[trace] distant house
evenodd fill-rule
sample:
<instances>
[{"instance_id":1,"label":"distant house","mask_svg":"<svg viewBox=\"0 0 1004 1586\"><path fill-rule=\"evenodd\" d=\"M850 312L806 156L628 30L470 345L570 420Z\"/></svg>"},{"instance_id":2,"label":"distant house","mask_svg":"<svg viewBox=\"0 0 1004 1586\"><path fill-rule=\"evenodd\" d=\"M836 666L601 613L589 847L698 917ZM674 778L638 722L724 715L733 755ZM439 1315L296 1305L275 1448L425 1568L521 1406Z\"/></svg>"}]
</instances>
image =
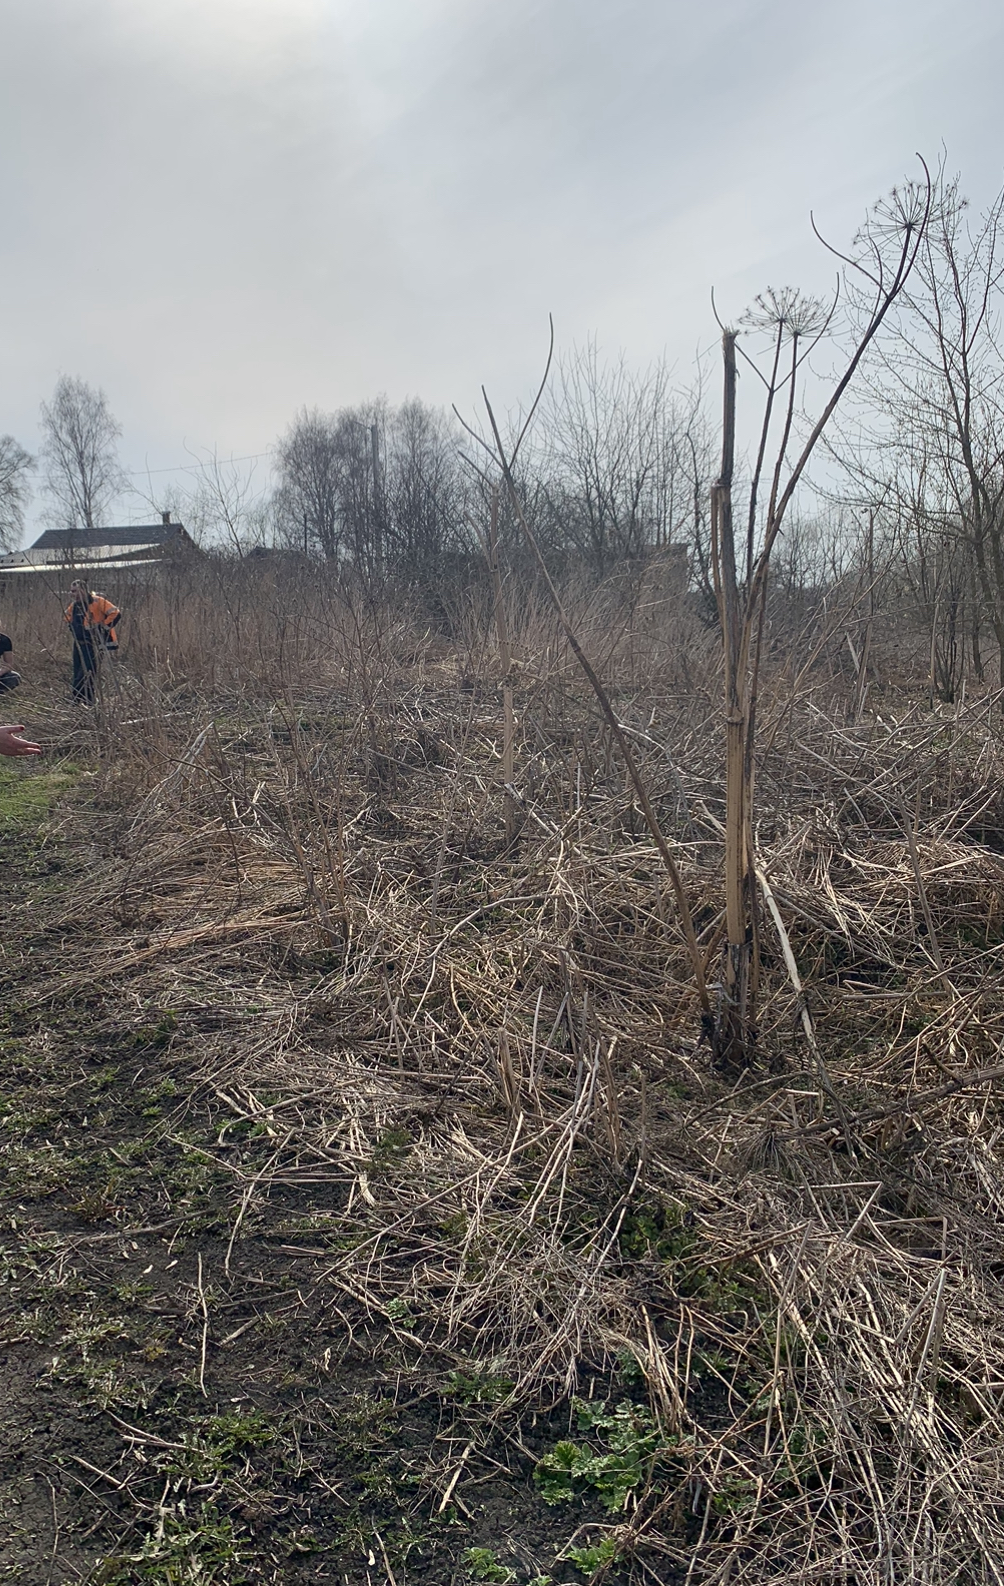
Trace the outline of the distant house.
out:
<instances>
[{"instance_id":1,"label":"distant house","mask_svg":"<svg viewBox=\"0 0 1004 1586\"><path fill-rule=\"evenodd\" d=\"M172 521L170 512L163 512L160 524L86 529L48 529L27 550L0 556L0 576L49 573L55 575L149 566L194 553L197 548L182 524Z\"/></svg>"}]
</instances>

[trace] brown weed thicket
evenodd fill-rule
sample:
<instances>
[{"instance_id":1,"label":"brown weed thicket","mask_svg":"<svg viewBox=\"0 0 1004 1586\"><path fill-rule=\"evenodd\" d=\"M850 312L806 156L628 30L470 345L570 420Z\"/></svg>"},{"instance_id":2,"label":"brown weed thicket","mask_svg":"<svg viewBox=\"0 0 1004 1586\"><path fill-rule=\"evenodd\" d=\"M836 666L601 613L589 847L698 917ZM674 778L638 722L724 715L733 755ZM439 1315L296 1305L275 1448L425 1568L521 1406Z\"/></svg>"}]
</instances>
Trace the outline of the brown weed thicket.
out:
<instances>
[{"instance_id":1,"label":"brown weed thicket","mask_svg":"<svg viewBox=\"0 0 1004 1586\"><path fill-rule=\"evenodd\" d=\"M316 1280L401 1328L420 1392L446 1368L512 1382L501 1417L553 1401L627 1357L641 1368L661 1438L659 1462L605 1529L631 1578L728 1582L997 1580L1001 1535L1001 1138L1004 771L999 693L974 679L952 704L930 699L924 669L891 671L894 632L913 633L914 617L853 566L823 592L772 593L759 682L755 817L757 1044L750 1069L725 1079L714 1067L666 872L609 729L583 680L545 588L503 569L440 590L434 622L418 594L388 593L290 554L202 561L161 581L108 586L127 613L120 658L106 669L93 713L68 706L68 644L56 594L38 584L17 599L22 714L81 778L74 819L91 825L91 856L51 925L61 948L35 988L40 1007L86 998L113 1007L124 1026L154 1006L177 1016L174 1050L231 1111L272 1131L271 1177L235 1185L232 1245L270 1185L324 1179L344 1192L339 1237ZM568 621L596 664L692 903L696 939L713 990L725 927L721 648L702 603L659 558L601 581L569 578L559 592Z\"/></svg>"}]
</instances>

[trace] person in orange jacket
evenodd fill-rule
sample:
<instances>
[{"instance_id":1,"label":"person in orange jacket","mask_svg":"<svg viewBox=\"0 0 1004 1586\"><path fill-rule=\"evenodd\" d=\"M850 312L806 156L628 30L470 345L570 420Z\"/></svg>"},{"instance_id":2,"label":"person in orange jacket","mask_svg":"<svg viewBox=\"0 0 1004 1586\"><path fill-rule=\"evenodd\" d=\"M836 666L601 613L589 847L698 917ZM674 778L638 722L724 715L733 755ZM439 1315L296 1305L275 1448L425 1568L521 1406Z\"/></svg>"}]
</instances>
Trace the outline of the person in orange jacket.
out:
<instances>
[{"instance_id":1,"label":"person in orange jacket","mask_svg":"<svg viewBox=\"0 0 1004 1586\"><path fill-rule=\"evenodd\" d=\"M117 626L122 614L106 596L91 591L83 580L76 580L71 586L72 600L66 609L65 618L73 633L73 700L90 705L94 700L96 675L101 653L118 649Z\"/></svg>"}]
</instances>

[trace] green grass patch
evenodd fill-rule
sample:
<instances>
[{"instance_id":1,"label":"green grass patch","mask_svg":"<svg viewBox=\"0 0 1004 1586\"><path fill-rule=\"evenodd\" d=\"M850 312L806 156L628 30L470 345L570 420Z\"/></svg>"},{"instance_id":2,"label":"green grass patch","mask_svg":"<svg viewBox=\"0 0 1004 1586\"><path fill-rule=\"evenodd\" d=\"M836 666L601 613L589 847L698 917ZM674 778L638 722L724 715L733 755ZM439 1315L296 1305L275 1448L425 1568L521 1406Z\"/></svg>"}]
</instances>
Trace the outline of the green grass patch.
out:
<instances>
[{"instance_id":1,"label":"green grass patch","mask_svg":"<svg viewBox=\"0 0 1004 1586\"><path fill-rule=\"evenodd\" d=\"M446 1390L449 1395L464 1405L485 1404L496 1404L507 1398L515 1385L512 1378L476 1367L467 1372L457 1370L451 1371L447 1379Z\"/></svg>"},{"instance_id":2,"label":"green grass patch","mask_svg":"<svg viewBox=\"0 0 1004 1586\"><path fill-rule=\"evenodd\" d=\"M201 1586L238 1586L249 1579L246 1569L247 1556L230 1518L221 1515L212 1503L205 1503L190 1512L185 1499L164 1511L156 1527L145 1539L139 1552L122 1558L108 1559L98 1578L111 1586L128 1586L139 1581L155 1586L183 1586L196 1582Z\"/></svg>"},{"instance_id":3,"label":"green grass patch","mask_svg":"<svg viewBox=\"0 0 1004 1586\"><path fill-rule=\"evenodd\" d=\"M79 767L65 761L60 767L16 765L0 765L0 831L8 836L16 832L36 832L45 822L53 805L71 788L77 784L81 775Z\"/></svg>"}]
</instances>

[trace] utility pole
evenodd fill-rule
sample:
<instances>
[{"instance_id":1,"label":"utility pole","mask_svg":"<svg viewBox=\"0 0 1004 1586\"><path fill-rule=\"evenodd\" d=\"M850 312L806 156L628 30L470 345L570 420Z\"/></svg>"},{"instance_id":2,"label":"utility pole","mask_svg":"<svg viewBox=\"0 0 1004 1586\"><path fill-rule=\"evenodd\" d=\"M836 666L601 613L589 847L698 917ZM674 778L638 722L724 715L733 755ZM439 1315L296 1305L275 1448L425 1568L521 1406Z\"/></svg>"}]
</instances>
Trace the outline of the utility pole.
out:
<instances>
[{"instance_id":1,"label":"utility pole","mask_svg":"<svg viewBox=\"0 0 1004 1586\"><path fill-rule=\"evenodd\" d=\"M373 423L370 427L373 478L374 522L373 548L374 554L374 569L378 572L382 571L383 549L383 502L380 473L379 442L378 424Z\"/></svg>"}]
</instances>

